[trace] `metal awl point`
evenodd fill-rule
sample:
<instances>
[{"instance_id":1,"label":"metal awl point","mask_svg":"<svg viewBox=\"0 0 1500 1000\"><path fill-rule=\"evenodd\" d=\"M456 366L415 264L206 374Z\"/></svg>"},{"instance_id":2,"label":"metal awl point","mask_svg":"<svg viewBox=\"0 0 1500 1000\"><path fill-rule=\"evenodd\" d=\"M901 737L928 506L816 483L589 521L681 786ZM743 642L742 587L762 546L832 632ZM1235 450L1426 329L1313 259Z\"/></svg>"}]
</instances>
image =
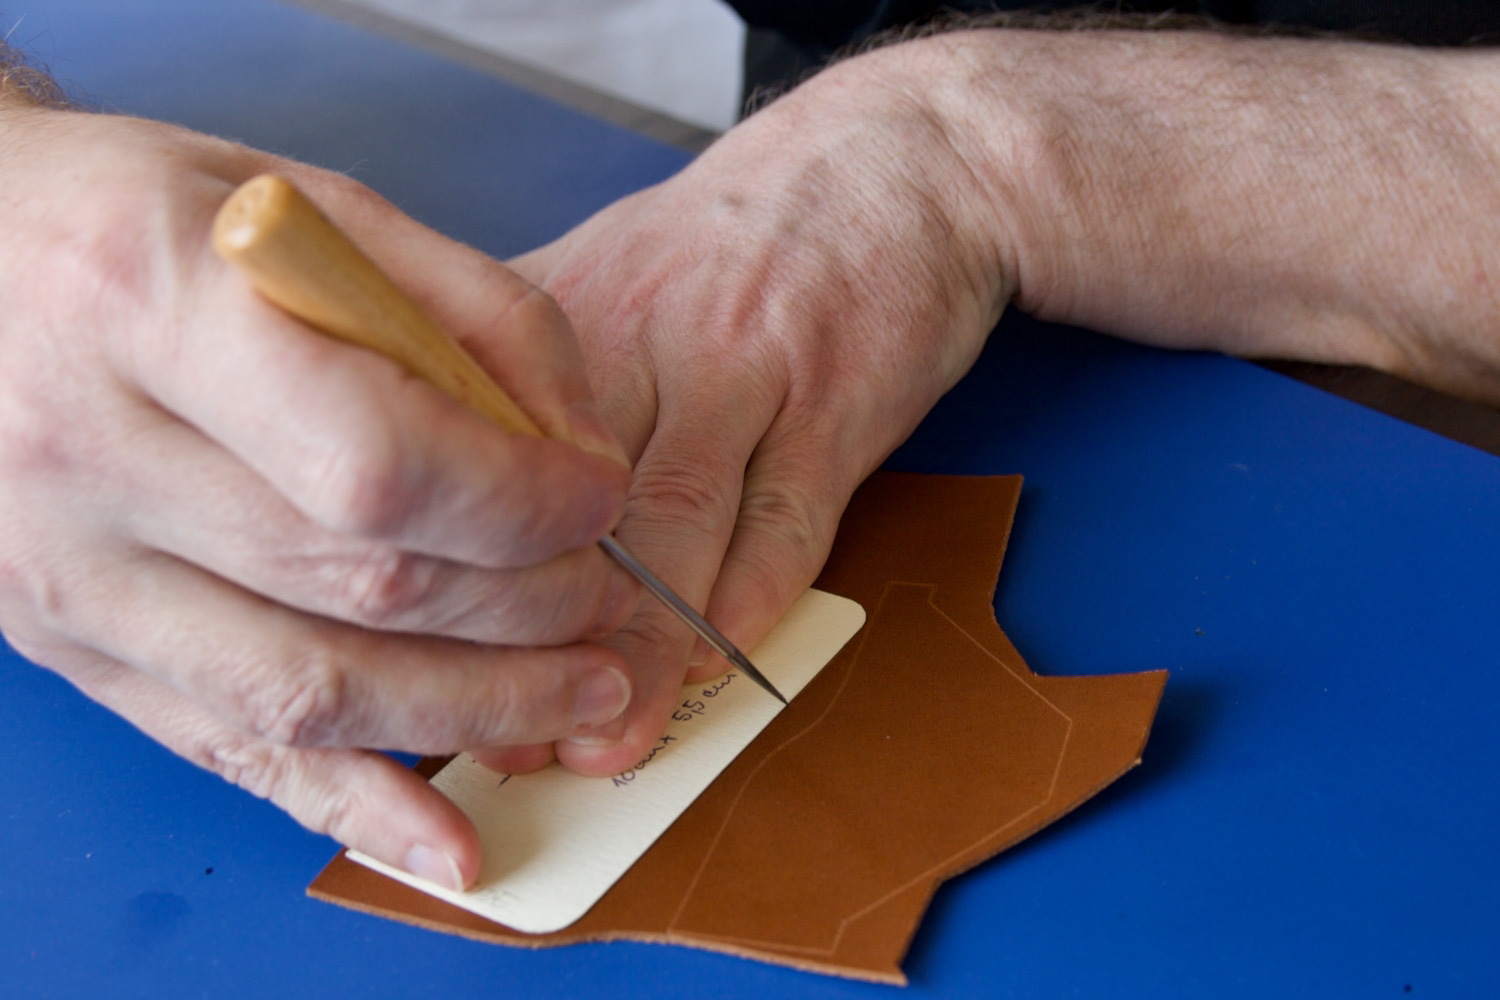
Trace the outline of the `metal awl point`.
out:
<instances>
[{"instance_id":1,"label":"metal awl point","mask_svg":"<svg viewBox=\"0 0 1500 1000\"><path fill-rule=\"evenodd\" d=\"M736 646L619 544L613 536L605 535L598 544L659 599L699 636L728 661L784 705L788 704L787 700Z\"/></svg>"}]
</instances>

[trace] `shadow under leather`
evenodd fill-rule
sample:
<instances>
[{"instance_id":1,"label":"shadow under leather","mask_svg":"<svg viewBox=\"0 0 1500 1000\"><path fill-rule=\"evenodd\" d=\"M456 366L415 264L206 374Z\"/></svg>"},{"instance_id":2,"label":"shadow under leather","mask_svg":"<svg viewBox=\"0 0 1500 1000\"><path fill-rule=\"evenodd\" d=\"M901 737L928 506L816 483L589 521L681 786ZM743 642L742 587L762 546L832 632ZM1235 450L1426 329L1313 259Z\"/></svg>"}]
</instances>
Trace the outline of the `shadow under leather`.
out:
<instances>
[{"instance_id":1,"label":"shadow under leather","mask_svg":"<svg viewBox=\"0 0 1500 1000\"><path fill-rule=\"evenodd\" d=\"M1006 866L1025 864L1033 854L1052 850L1057 839L1067 837L1073 829L1104 820L1114 809L1147 807L1153 790L1173 787L1201 754L1208 736L1229 700L1221 685L1174 679L1168 683L1158 709L1141 766L1127 772L1088 801L1004 852L977 865L970 873L981 876L1001 870ZM960 901L961 884L943 884L933 896L924 919L913 938L903 966L913 985L934 979L931 963L939 960L937 943L950 933L951 923L965 920ZM1024 913L1015 919L1025 921Z\"/></svg>"},{"instance_id":2,"label":"shadow under leather","mask_svg":"<svg viewBox=\"0 0 1500 1000\"><path fill-rule=\"evenodd\" d=\"M1174 786L1195 762L1228 699L1217 685L1173 679L1166 685L1140 766L1130 770L1076 809L1060 817L1046 828L997 857L983 863L984 868L1023 860L1032 852L1049 849L1052 838L1066 836L1074 827L1095 822L1109 811L1120 807L1142 808L1155 790Z\"/></svg>"},{"instance_id":3,"label":"shadow under leather","mask_svg":"<svg viewBox=\"0 0 1500 1000\"><path fill-rule=\"evenodd\" d=\"M1010 308L990 335L970 371L942 397L907 440L891 454L883 466L894 471L951 474L1033 473L1061 455L1073 455L1082 447L1106 452L1116 444L1116 435L1134 436L1142 403L1149 403L1149 390L1160 368L1192 367L1198 358L1189 351L1170 354L1078 328L1042 322ZM1119 419L1128 410L1137 420Z\"/></svg>"}]
</instances>

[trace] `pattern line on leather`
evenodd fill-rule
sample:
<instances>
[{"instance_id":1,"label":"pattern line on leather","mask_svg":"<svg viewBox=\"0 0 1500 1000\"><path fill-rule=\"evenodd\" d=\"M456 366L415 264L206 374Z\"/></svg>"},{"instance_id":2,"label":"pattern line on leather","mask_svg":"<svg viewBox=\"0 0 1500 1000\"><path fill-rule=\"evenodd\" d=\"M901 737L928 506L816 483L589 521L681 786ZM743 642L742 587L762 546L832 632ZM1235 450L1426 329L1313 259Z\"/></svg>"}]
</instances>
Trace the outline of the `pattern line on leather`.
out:
<instances>
[{"instance_id":1,"label":"pattern line on leather","mask_svg":"<svg viewBox=\"0 0 1500 1000\"><path fill-rule=\"evenodd\" d=\"M884 593L873 614L842 655L851 657L851 667L845 671L833 696L823 711L813 720L770 750L756 766L741 784L723 821L711 840L666 927L670 934L675 928L679 917L693 895L697 885L714 853L714 849L724 832L744 793L764 767L770 763L784 747L788 746L815 730L833 710L853 674L871 630L868 623L878 617L885 600Z\"/></svg>"},{"instance_id":2,"label":"pattern line on leather","mask_svg":"<svg viewBox=\"0 0 1500 1000\"><path fill-rule=\"evenodd\" d=\"M1072 718L934 603L937 584L888 583L832 700L817 722L768 753L739 787L670 926L674 933L827 956L837 952L849 922L952 866L955 859L1034 814L1056 790L1058 771L1072 731ZM966 728L953 736L973 748L968 760L956 762L929 751L934 735L955 724ZM777 883L774 894L738 873L779 869L801 874ZM801 739L837 712L839 741ZM945 708L955 696L977 704L958 714ZM790 789L803 804L802 810L779 808Z\"/></svg>"}]
</instances>

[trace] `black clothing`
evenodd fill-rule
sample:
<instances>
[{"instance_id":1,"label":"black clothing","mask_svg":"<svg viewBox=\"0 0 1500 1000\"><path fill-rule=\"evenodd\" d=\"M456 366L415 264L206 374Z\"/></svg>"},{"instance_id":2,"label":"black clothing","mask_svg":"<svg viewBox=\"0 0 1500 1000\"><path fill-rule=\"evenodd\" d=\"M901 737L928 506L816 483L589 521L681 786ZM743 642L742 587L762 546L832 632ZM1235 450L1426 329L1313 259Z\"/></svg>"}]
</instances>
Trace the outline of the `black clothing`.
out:
<instances>
[{"instance_id":1,"label":"black clothing","mask_svg":"<svg viewBox=\"0 0 1500 1000\"><path fill-rule=\"evenodd\" d=\"M1079 2L986 2L975 0L728 0L750 27L746 50L746 94L759 85L793 82L805 70L818 67L838 48L894 26L919 23L944 10L982 11L999 9L1052 10L1079 7ZM1226 23L1275 25L1324 31L1357 32L1361 35L1420 44L1452 45L1500 43L1500 4L1455 0L1206 0L1174 3L1167 0L1118 3L1110 9L1138 12L1172 11L1205 15Z\"/></svg>"},{"instance_id":2,"label":"black clothing","mask_svg":"<svg viewBox=\"0 0 1500 1000\"><path fill-rule=\"evenodd\" d=\"M1244 24L1277 24L1325 30L1370 32L1420 44L1465 44L1489 35L1500 35L1500 5L1452 0L1207 0L1175 3L1150 1L1119 4L1121 10L1200 13L1225 22ZM974 11L996 9L1052 9L1078 7L1079 3L977 2L934 2L930 0L729 0L751 27L774 29L798 45L813 45L831 49L891 26L919 22L946 8Z\"/></svg>"}]
</instances>

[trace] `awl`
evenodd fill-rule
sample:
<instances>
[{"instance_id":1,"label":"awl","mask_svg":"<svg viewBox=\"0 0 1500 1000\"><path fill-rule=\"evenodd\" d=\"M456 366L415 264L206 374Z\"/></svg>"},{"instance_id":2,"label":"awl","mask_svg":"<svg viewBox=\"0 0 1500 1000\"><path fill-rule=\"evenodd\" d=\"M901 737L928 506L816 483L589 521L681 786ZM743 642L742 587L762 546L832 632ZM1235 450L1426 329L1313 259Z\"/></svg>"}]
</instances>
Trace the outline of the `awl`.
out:
<instances>
[{"instance_id":1,"label":"awl","mask_svg":"<svg viewBox=\"0 0 1500 1000\"><path fill-rule=\"evenodd\" d=\"M242 184L222 205L215 222L213 240L216 252L237 267L262 296L310 325L334 337L380 353L511 432L542 437L542 431L450 334L440 327L334 225L288 180L269 173ZM611 535L598 544L720 655L784 704L786 700L737 647L622 547Z\"/></svg>"}]
</instances>

